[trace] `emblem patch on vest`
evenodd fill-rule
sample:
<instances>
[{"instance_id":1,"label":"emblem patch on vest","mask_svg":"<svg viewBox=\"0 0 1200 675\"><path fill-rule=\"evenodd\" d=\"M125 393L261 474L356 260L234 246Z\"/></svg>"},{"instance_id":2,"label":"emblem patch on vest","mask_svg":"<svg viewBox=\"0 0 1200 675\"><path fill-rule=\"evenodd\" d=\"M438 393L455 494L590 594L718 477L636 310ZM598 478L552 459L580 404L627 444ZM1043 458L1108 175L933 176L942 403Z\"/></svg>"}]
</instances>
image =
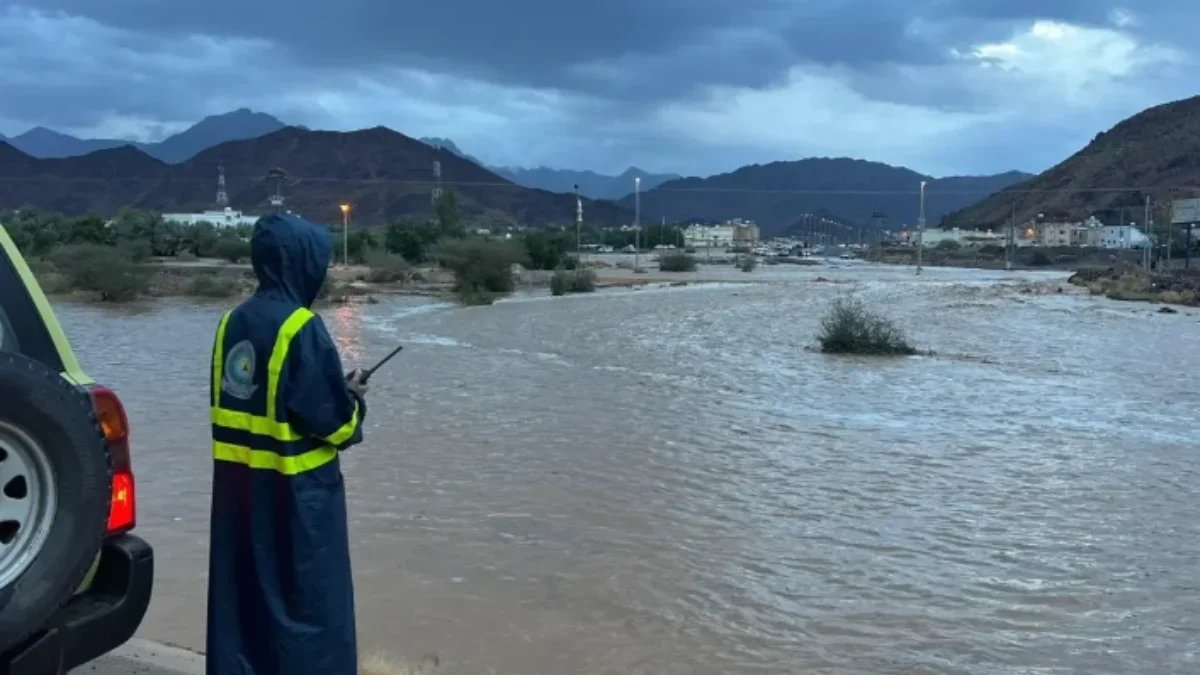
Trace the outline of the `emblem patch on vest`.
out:
<instances>
[{"instance_id":1,"label":"emblem patch on vest","mask_svg":"<svg viewBox=\"0 0 1200 675\"><path fill-rule=\"evenodd\" d=\"M222 380L222 390L234 397L243 400L249 400L258 387L253 382L256 364L255 349L249 340L242 340L230 349L225 359L224 372Z\"/></svg>"}]
</instances>

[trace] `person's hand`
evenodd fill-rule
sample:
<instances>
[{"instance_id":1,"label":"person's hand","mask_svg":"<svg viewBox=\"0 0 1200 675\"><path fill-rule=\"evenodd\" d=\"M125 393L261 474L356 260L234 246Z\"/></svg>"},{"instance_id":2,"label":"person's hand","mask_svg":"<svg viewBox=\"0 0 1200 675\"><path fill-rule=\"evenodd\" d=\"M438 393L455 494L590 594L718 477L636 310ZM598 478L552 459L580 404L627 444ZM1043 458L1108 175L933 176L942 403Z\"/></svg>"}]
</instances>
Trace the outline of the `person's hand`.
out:
<instances>
[{"instance_id":1,"label":"person's hand","mask_svg":"<svg viewBox=\"0 0 1200 675\"><path fill-rule=\"evenodd\" d=\"M365 397L370 387L364 379L364 375L362 371L356 369L347 376L347 387L361 397Z\"/></svg>"}]
</instances>

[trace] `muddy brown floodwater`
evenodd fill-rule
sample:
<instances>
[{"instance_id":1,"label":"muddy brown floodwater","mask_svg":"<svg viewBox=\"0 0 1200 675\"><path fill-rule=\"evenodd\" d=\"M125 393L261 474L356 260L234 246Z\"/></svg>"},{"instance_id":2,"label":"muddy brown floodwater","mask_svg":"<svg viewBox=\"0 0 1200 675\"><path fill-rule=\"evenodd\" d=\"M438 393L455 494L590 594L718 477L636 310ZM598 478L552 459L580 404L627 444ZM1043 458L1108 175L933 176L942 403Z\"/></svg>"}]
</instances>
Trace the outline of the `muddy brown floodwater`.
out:
<instances>
[{"instance_id":1,"label":"muddy brown floodwater","mask_svg":"<svg viewBox=\"0 0 1200 675\"><path fill-rule=\"evenodd\" d=\"M366 442L343 457L351 510L361 644L413 661L436 653L445 673L523 675L611 673L979 673L1197 673L1200 638L1200 314L1065 294L1027 295L997 282L1038 276L981 271L850 266L841 268L769 268L728 278L770 283L619 290L566 298L522 296L487 308L463 309L411 297L324 311L349 364L367 364L401 340L408 348L373 381ZM140 533L157 548L157 586L142 637L203 648L210 463L207 422L207 361L220 306L158 303L136 311L65 305L58 310L88 370L117 389L130 409L140 501ZM848 292L886 310L938 356L878 361L828 357L805 350L829 301Z\"/></svg>"}]
</instances>

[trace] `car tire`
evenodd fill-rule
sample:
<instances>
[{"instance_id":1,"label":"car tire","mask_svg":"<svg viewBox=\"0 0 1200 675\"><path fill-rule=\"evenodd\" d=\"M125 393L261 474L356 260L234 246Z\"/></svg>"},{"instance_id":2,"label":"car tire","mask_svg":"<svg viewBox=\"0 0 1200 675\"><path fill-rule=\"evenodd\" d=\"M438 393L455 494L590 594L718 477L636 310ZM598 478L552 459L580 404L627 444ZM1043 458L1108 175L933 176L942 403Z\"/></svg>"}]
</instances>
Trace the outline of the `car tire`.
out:
<instances>
[{"instance_id":1,"label":"car tire","mask_svg":"<svg viewBox=\"0 0 1200 675\"><path fill-rule=\"evenodd\" d=\"M0 653L44 629L55 613L69 601L88 573L104 540L109 512L112 474L111 457L88 393L38 361L17 354L0 351L0 483ZM17 523L24 513L27 523Z\"/></svg>"}]
</instances>

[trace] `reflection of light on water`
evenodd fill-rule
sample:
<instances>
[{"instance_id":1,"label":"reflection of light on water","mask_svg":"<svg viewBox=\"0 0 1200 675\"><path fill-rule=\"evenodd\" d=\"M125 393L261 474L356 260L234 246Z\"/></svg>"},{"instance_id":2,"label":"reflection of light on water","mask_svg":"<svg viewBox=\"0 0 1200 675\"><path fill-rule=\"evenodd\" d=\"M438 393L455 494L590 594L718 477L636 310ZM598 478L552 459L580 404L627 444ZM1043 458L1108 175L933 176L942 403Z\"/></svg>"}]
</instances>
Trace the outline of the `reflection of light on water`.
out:
<instances>
[{"instance_id":1,"label":"reflection of light on water","mask_svg":"<svg viewBox=\"0 0 1200 675\"><path fill-rule=\"evenodd\" d=\"M363 311L362 306L356 303L347 303L338 306L333 312L330 328L344 363L357 363L361 358L363 352L362 335L362 325Z\"/></svg>"}]
</instances>

